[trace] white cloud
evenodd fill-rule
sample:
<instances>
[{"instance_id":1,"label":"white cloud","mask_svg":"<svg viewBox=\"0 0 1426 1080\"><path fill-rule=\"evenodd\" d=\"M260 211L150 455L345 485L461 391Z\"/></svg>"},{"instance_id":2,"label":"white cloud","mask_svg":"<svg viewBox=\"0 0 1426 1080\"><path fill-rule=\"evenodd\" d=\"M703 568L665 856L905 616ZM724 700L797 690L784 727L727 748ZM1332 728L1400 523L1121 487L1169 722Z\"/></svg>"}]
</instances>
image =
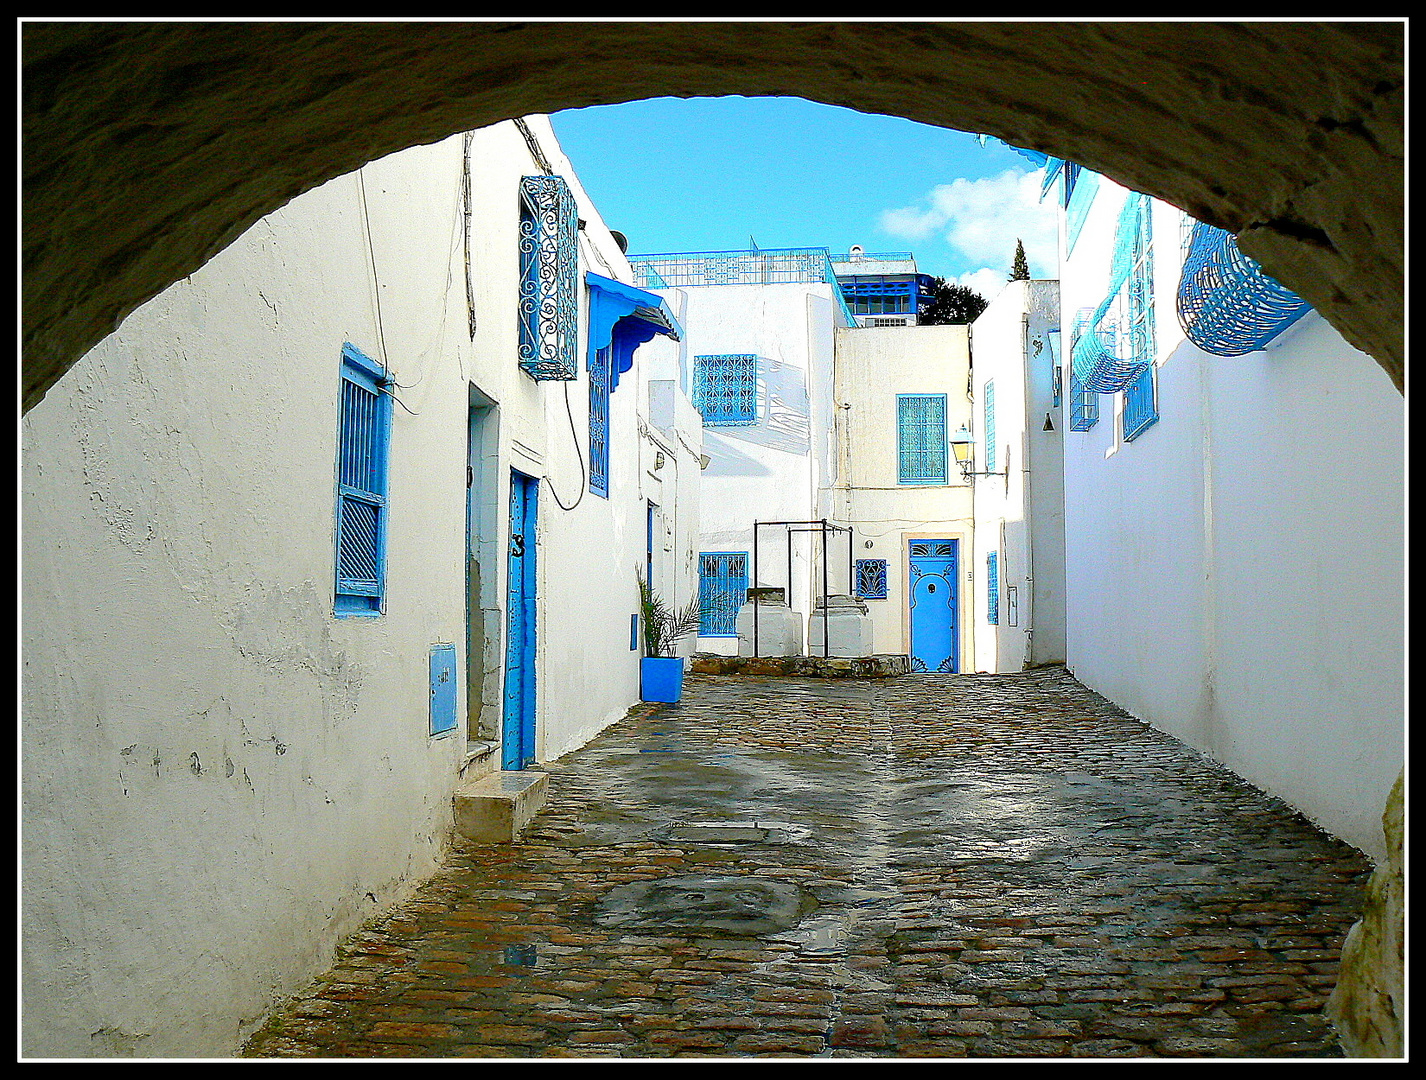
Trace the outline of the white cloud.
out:
<instances>
[{"instance_id":1,"label":"white cloud","mask_svg":"<svg viewBox=\"0 0 1426 1080\"><path fill-rule=\"evenodd\" d=\"M932 189L918 206L883 210L879 224L883 231L905 240L924 241L938 234L963 262L985 267L975 275L997 270L1003 280L1010 272L1017 238L1023 242L1032 277L1054 278L1058 274L1055 206L1052 200L1040 203L1041 173L1010 170L994 177L971 180L960 178Z\"/></svg>"},{"instance_id":2,"label":"white cloud","mask_svg":"<svg viewBox=\"0 0 1426 1080\"><path fill-rule=\"evenodd\" d=\"M994 299L1006 284L1008 272L984 268L976 271L960 275L954 279L954 283L968 287L989 301Z\"/></svg>"}]
</instances>

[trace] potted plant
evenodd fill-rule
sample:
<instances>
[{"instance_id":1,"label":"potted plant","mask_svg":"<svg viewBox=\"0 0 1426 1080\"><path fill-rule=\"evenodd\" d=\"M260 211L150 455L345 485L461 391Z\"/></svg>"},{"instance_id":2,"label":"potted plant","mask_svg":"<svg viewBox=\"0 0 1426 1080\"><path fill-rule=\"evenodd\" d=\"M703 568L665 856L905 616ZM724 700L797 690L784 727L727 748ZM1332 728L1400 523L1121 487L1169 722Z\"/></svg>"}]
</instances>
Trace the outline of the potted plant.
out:
<instances>
[{"instance_id":1,"label":"potted plant","mask_svg":"<svg viewBox=\"0 0 1426 1080\"><path fill-rule=\"evenodd\" d=\"M696 597L680 610L671 610L640 573L638 577L641 608L641 625L645 654L641 661L641 700L674 703L681 699L685 659L674 652L677 642L699 630L701 616L700 602Z\"/></svg>"}]
</instances>

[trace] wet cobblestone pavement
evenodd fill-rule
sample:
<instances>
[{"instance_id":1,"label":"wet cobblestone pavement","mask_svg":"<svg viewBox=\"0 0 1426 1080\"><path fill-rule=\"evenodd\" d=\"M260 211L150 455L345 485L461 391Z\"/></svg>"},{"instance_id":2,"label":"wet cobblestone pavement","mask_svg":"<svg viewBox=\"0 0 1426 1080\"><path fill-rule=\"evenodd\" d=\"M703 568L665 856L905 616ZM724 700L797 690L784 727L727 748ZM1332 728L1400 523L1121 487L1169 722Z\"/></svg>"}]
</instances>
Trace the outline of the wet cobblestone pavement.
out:
<instances>
[{"instance_id":1,"label":"wet cobblestone pavement","mask_svg":"<svg viewBox=\"0 0 1426 1080\"><path fill-rule=\"evenodd\" d=\"M272 1018L243 1051L249 1056L994 1057L1340 1057L1322 1010L1370 867L1365 858L1212 762L1133 719L1056 668L1004 676L913 676L861 681L689 675L681 705L639 707L583 749L549 765L550 799L519 845L457 845L443 870L410 900L349 939L332 970Z\"/></svg>"}]
</instances>

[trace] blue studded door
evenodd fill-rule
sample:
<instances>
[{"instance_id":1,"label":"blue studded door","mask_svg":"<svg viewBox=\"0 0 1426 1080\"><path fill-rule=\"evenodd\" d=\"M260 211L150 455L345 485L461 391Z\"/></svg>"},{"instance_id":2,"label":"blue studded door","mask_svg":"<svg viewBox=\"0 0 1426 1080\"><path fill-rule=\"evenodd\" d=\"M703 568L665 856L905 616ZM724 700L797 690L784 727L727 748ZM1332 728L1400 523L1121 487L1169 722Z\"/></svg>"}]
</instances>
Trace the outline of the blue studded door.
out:
<instances>
[{"instance_id":1,"label":"blue studded door","mask_svg":"<svg viewBox=\"0 0 1426 1080\"><path fill-rule=\"evenodd\" d=\"M958 540L933 540L909 541L910 660L912 672L958 672Z\"/></svg>"},{"instance_id":2,"label":"blue studded door","mask_svg":"<svg viewBox=\"0 0 1426 1080\"><path fill-rule=\"evenodd\" d=\"M506 623L507 627L501 761L504 770L521 770L535 760L536 552L537 497L538 481L513 470L511 474Z\"/></svg>"}]
</instances>

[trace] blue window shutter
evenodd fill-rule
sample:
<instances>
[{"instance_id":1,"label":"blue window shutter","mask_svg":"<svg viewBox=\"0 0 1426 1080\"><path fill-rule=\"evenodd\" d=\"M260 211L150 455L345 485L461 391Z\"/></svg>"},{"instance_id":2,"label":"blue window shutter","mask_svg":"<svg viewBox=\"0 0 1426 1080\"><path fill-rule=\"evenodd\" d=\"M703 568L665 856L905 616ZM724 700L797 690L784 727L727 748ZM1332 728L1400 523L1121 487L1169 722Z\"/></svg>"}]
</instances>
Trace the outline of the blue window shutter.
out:
<instances>
[{"instance_id":1,"label":"blue window shutter","mask_svg":"<svg viewBox=\"0 0 1426 1080\"><path fill-rule=\"evenodd\" d=\"M757 423L757 405L758 357L752 354L696 355L695 360L692 402L700 413L706 426L750 426Z\"/></svg>"},{"instance_id":2,"label":"blue window shutter","mask_svg":"<svg viewBox=\"0 0 1426 1080\"><path fill-rule=\"evenodd\" d=\"M899 482L903 484L943 484L947 482L946 395L899 395L897 399L898 449L898 466Z\"/></svg>"},{"instance_id":3,"label":"blue window shutter","mask_svg":"<svg viewBox=\"0 0 1426 1080\"><path fill-rule=\"evenodd\" d=\"M1156 368L1151 363L1137 379L1125 388L1123 423L1125 441L1131 441L1158 420L1156 389Z\"/></svg>"},{"instance_id":4,"label":"blue window shutter","mask_svg":"<svg viewBox=\"0 0 1426 1080\"><path fill-rule=\"evenodd\" d=\"M1000 596L998 568L998 552L990 552L987 556L987 620L990 625L999 625L999 602Z\"/></svg>"},{"instance_id":5,"label":"blue window shutter","mask_svg":"<svg viewBox=\"0 0 1426 1080\"><path fill-rule=\"evenodd\" d=\"M993 381L987 381L984 387L983 399L984 415L985 449L985 463L984 467L986 471L996 471L997 452L995 418L994 389Z\"/></svg>"},{"instance_id":6,"label":"blue window shutter","mask_svg":"<svg viewBox=\"0 0 1426 1080\"><path fill-rule=\"evenodd\" d=\"M856 593L859 598L871 600L886 600L888 595L887 564L885 559L860 559L855 561L856 581Z\"/></svg>"},{"instance_id":7,"label":"blue window shutter","mask_svg":"<svg viewBox=\"0 0 1426 1080\"><path fill-rule=\"evenodd\" d=\"M699 584L701 615L699 634L703 636L736 637L736 616L747 597L747 552L701 552L699 556Z\"/></svg>"},{"instance_id":8,"label":"blue window shutter","mask_svg":"<svg viewBox=\"0 0 1426 1080\"><path fill-rule=\"evenodd\" d=\"M384 371L348 343L343 348L340 388L337 481L335 610L338 615L358 614L375 615L383 611L386 553L388 467L391 412Z\"/></svg>"}]
</instances>

